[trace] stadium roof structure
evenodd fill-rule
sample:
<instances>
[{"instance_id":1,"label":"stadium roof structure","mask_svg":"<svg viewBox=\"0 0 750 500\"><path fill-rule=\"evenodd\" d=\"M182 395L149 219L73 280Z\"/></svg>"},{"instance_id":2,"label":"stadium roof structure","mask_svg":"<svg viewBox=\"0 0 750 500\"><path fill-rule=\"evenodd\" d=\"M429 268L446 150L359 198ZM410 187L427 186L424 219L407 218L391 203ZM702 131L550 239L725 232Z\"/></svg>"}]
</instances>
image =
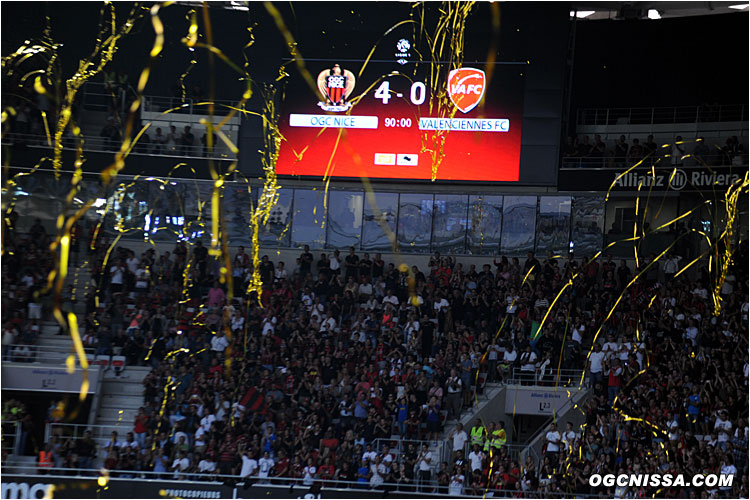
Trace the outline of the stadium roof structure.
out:
<instances>
[{"instance_id":1,"label":"stadium roof structure","mask_svg":"<svg viewBox=\"0 0 750 500\"><path fill-rule=\"evenodd\" d=\"M631 20L672 18L748 12L750 3L735 1L713 2L701 1L651 2L572 2L571 7L571 17L575 16L579 19L592 20Z\"/></svg>"}]
</instances>

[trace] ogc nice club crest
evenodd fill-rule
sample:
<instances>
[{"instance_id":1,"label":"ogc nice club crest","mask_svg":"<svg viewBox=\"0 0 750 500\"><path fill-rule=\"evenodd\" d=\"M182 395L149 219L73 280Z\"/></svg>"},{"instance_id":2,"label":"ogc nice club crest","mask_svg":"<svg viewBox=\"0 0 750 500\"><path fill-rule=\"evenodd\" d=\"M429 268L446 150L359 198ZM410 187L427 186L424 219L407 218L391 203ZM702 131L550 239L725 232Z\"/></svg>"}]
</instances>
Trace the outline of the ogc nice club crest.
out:
<instances>
[{"instance_id":1,"label":"ogc nice club crest","mask_svg":"<svg viewBox=\"0 0 750 500\"><path fill-rule=\"evenodd\" d=\"M355 84L355 78L352 72L347 70L343 70L337 63L330 69L324 70L318 75L317 84L319 90L324 100L317 104L325 111L339 112L348 110L352 104L347 100L353 91Z\"/></svg>"}]
</instances>

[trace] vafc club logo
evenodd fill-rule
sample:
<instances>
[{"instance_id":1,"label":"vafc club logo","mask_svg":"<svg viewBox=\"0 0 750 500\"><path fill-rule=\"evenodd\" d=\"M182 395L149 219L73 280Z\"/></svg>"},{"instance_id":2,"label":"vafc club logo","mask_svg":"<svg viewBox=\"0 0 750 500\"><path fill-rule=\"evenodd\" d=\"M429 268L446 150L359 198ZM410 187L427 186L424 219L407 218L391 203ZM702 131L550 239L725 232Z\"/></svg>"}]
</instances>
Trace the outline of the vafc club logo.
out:
<instances>
[{"instance_id":1,"label":"vafc club logo","mask_svg":"<svg viewBox=\"0 0 750 500\"><path fill-rule=\"evenodd\" d=\"M448 93L453 104L463 113L467 113L476 107L481 101L485 93L486 81L486 77L484 71L473 68L459 68L451 71L448 78Z\"/></svg>"},{"instance_id":2,"label":"vafc club logo","mask_svg":"<svg viewBox=\"0 0 750 500\"><path fill-rule=\"evenodd\" d=\"M324 101L317 103L324 111L340 112L348 110L352 105L347 99L353 91L355 84L355 78L352 72L348 70L343 70L337 63L330 69L324 70L318 75L317 82L318 89L323 97Z\"/></svg>"}]
</instances>

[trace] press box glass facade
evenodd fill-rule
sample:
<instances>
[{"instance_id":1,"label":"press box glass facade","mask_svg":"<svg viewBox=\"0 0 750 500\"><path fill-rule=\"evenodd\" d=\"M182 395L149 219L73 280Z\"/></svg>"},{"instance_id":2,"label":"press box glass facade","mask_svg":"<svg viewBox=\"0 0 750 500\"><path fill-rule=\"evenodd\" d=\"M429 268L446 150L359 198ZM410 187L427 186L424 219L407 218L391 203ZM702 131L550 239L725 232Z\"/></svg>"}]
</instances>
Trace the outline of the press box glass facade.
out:
<instances>
[{"instance_id":1,"label":"press box glass facade","mask_svg":"<svg viewBox=\"0 0 750 500\"><path fill-rule=\"evenodd\" d=\"M602 196L516 196L489 194L402 193L382 191L368 193L358 190L282 188L265 224L259 230L260 245L268 249L300 248L306 244L313 249L346 249L352 245L358 251L391 252L397 244L399 252L480 255L505 254L523 256L530 250L544 257L548 252L563 254L570 250L581 256L594 254L603 248L605 201ZM104 231L114 234L116 225L127 232L126 238L150 237L155 241L171 241L203 237L210 231L213 184L209 182L142 180L121 183L104 191L96 181L85 180L81 185L82 195L99 200L86 217L87 225L105 216ZM226 183L223 192L223 218L230 246L251 245L251 211L255 209L260 188L237 183ZM58 182L52 177L22 177L14 195L18 212L26 217L41 216L60 204L68 192L57 187L70 184L64 179Z\"/></svg>"}]
</instances>

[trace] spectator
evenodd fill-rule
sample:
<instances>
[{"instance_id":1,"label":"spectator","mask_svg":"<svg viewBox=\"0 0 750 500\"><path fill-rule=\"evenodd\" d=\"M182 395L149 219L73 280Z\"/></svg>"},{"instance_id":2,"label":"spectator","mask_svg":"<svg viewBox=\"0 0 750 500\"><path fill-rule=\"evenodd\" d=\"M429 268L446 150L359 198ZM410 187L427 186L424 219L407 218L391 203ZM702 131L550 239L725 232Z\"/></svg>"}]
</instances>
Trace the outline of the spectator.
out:
<instances>
[{"instance_id":1,"label":"spectator","mask_svg":"<svg viewBox=\"0 0 750 500\"><path fill-rule=\"evenodd\" d=\"M250 476L254 476L258 470L258 462L251 454L251 452L243 447L239 452L241 463L240 478L247 480Z\"/></svg>"},{"instance_id":2,"label":"spectator","mask_svg":"<svg viewBox=\"0 0 750 500\"><path fill-rule=\"evenodd\" d=\"M565 145L563 151L564 156L569 158L578 156L577 155L578 150L574 136L567 136Z\"/></svg>"},{"instance_id":3,"label":"spectator","mask_svg":"<svg viewBox=\"0 0 750 500\"><path fill-rule=\"evenodd\" d=\"M616 168L625 168L625 161L627 157L629 148L624 135L621 135L619 139L616 143L614 147L613 154Z\"/></svg>"},{"instance_id":4,"label":"spectator","mask_svg":"<svg viewBox=\"0 0 750 500\"><path fill-rule=\"evenodd\" d=\"M114 116L108 117L105 125L101 131L100 134L104 141L105 147L110 151L114 151L118 149L121 138L120 127L116 124Z\"/></svg>"},{"instance_id":5,"label":"spectator","mask_svg":"<svg viewBox=\"0 0 750 500\"><path fill-rule=\"evenodd\" d=\"M171 466L171 469L174 473L174 479L185 479L185 474L190 467L190 460L187 456L186 451L180 451L178 455L174 460Z\"/></svg>"},{"instance_id":6,"label":"spectator","mask_svg":"<svg viewBox=\"0 0 750 500\"><path fill-rule=\"evenodd\" d=\"M593 147L590 143L590 139L588 135L586 135L581 143L577 146L576 156L581 157L585 157L589 156L592 151Z\"/></svg>"},{"instance_id":7,"label":"spectator","mask_svg":"<svg viewBox=\"0 0 750 500\"><path fill-rule=\"evenodd\" d=\"M634 138L632 142L632 146L630 148L629 157L629 163L634 165L642 160L645 155L643 147L640 144L639 139Z\"/></svg>"},{"instance_id":8,"label":"spectator","mask_svg":"<svg viewBox=\"0 0 750 500\"><path fill-rule=\"evenodd\" d=\"M144 130L141 134L135 146L136 152L143 154L148 154L150 150L151 139L147 131ZM142 130L142 125L138 123L137 130Z\"/></svg>"},{"instance_id":9,"label":"spectator","mask_svg":"<svg viewBox=\"0 0 750 500\"><path fill-rule=\"evenodd\" d=\"M728 165L742 166L747 161L743 157L744 153L743 146L739 141L737 136L732 136L726 140L726 144L722 149L724 160L723 164Z\"/></svg>"},{"instance_id":10,"label":"spectator","mask_svg":"<svg viewBox=\"0 0 750 500\"><path fill-rule=\"evenodd\" d=\"M207 307L219 307L223 306L226 296L218 280L214 280L213 286L208 293L208 298Z\"/></svg>"},{"instance_id":11,"label":"spectator","mask_svg":"<svg viewBox=\"0 0 750 500\"><path fill-rule=\"evenodd\" d=\"M464 495L464 487L465 477L463 474L463 467L458 466L455 470L455 473L452 475L448 492L450 496L457 497Z\"/></svg>"},{"instance_id":12,"label":"spectator","mask_svg":"<svg viewBox=\"0 0 750 500\"><path fill-rule=\"evenodd\" d=\"M683 166L683 158L686 153L682 141L683 141L681 136L677 136L672 146L671 151L671 166Z\"/></svg>"},{"instance_id":13,"label":"spectator","mask_svg":"<svg viewBox=\"0 0 750 500\"><path fill-rule=\"evenodd\" d=\"M457 419L460 415L462 402L463 388L463 382L461 378L457 376L457 371L453 368L450 373L450 376L446 382L445 392L447 396L448 419Z\"/></svg>"},{"instance_id":14,"label":"spectator","mask_svg":"<svg viewBox=\"0 0 750 500\"><path fill-rule=\"evenodd\" d=\"M112 295L121 293L123 290L123 286L127 270L124 260L120 260L110 268L110 290Z\"/></svg>"},{"instance_id":15,"label":"spectator","mask_svg":"<svg viewBox=\"0 0 750 500\"><path fill-rule=\"evenodd\" d=\"M557 456L560 452L562 443L562 437L557 429L557 424L553 422L550 426L550 430L546 433L545 438L545 450L546 454L550 456L550 460L553 462L557 462Z\"/></svg>"},{"instance_id":16,"label":"spectator","mask_svg":"<svg viewBox=\"0 0 750 500\"><path fill-rule=\"evenodd\" d=\"M178 150L177 151L178 135L176 130L176 126L170 124L170 130L166 137L166 150L168 154L175 155L177 154Z\"/></svg>"},{"instance_id":17,"label":"spectator","mask_svg":"<svg viewBox=\"0 0 750 500\"><path fill-rule=\"evenodd\" d=\"M156 128L154 137L152 143L154 144L152 152L154 154L165 154L165 147L167 143L167 138L162 132L162 128Z\"/></svg>"},{"instance_id":18,"label":"spectator","mask_svg":"<svg viewBox=\"0 0 750 500\"><path fill-rule=\"evenodd\" d=\"M195 156L194 154L193 147L195 142L195 138L190 126L185 126L182 134L180 139L180 143L182 146L181 154L185 156Z\"/></svg>"},{"instance_id":19,"label":"spectator","mask_svg":"<svg viewBox=\"0 0 750 500\"><path fill-rule=\"evenodd\" d=\"M223 330L219 330L214 337L211 342L211 348L214 352L219 354L223 354L229 345L229 343L224 334Z\"/></svg>"},{"instance_id":20,"label":"spectator","mask_svg":"<svg viewBox=\"0 0 750 500\"><path fill-rule=\"evenodd\" d=\"M208 135L206 131L201 138L201 143L203 147L203 156L211 156L216 149L217 145L217 141L216 134L212 132L211 135L211 142L209 147Z\"/></svg>"},{"instance_id":21,"label":"spectator","mask_svg":"<svg viewBox=\"0 0 750 500\"><path fill-rule=\"evenodd\" d=\"M420 452L417 458L417 462L419 473L419 492L427 492L427 486L431 479L431 472L432 454L429 450L427 444L423 444Z\"/></svg>"},{"instance_id":22,"label":"spectator","mask_svg":"<svg viewBox=\"0 0 750 500\"><path fill-rule=\"evenodd\" d=\"M604 369L604 375L608 376L608 385L609 403L613 404L620 390L621 382L622 369L620 365L620 359L614 358L603 362Z\"/></svg>"},{"instance_id":23,"label":"spectator","mask_svg":"<svg viewBox=\"0 0 750 500\"><path fill-rule=\"evenodd\" d=\"M693 156L699 164L710 164L710 149L705 142L705 138L701 136L697 139L695 147L693 151Z\"/></svg>"},{"instance_id":24,"label":"spectator","mask_svg":"<svg viewBox=\"0 0 750 500\"><path fill-rule=\"evenodd\" d=\"M593 352L590 353L588 363L589 374L592 386L602 382L603 378L603 372L604 368L603 363L606 353L602 352L601 344L595 342Z\"/></svg>"},{"instance_id":25,"label":"spectator","mask_svg":"<svg viewBox=\"0 0 750 500\"><path fill-rule=\"evenodd\" d=\"M468 440L468 436L463 427L462 423L459 422L454 430L449 436L452 440L452 448L454 457L458 451L463 451Z\"/></svg>"},{"instance_id":26,"label":"spectator","mask_svg":"<svg viewBox=\"0 0 750 500\"><path fill-rule=\"evenodd\" d=\"M601 140L601 136L597 134L595 137L594 145L591 152L589 156L593 159L589 162L586 163L593 168L601 168L605 166L606 147L605 143Z\"/></svg>"}]
</instances>

